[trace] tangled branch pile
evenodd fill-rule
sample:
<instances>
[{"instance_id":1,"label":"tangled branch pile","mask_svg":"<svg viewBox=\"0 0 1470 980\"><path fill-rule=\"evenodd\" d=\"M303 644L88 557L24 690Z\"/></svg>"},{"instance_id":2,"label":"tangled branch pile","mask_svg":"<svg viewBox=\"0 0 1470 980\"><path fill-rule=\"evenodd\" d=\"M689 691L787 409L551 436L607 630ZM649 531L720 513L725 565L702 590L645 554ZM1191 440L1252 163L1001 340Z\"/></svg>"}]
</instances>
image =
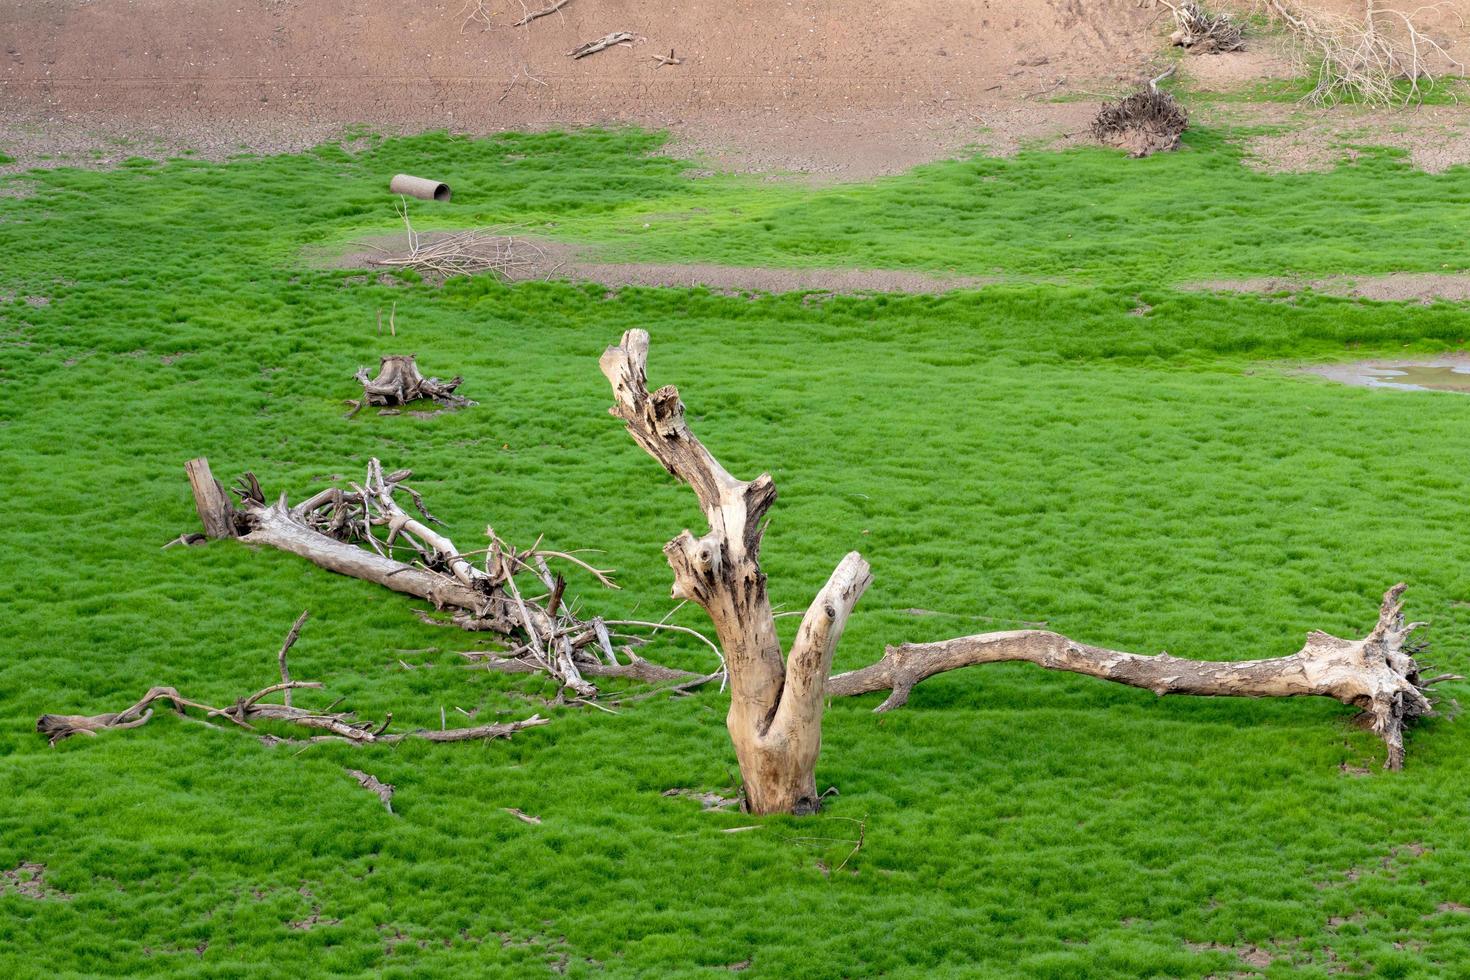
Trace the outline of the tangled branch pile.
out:
<instances>
[{"instance_id":1,"label":"tangled branch pile","mask_svg":"<svg viewBox=\"0 0 1470 980\"><path fill-rule=\"evenodd\" d=\"M1147 86L1116 103L1105 103L1092 123L1091 133L1098 142L1127 150L1133 158L1176 149L1187 124L1187 113L1172 95L1159 89L1157 84L1173 72L1172 68L1150 81Z\"/></svg>"},{"instance_id":2,"label":"tangled branch pile","mask_svg":"<svg viewBox=\"0 0 1470 980\"><path fill-rule=\"evenodd\" d=\"M412 228L406 201L400 200L397 210L405 225L407 236L407 253L395 253L371 243L365 243L383 254L371 263L380 267L412 269L424 275L445 279L492 271L506 279L514 278L512 274L533 267L538 260L544 258L544 251L532 241L512 236L486 234L475 230L450 233L435 233L426 239Z\"/></svg>"},{"instance_id":3,"label":"tangled branch pile","mask_svg":"<svg viewBox=\"0 0 1470 980\"><path fill-rule=\"evenodd\" d=\"M1163 0L1173 13L1177 28L1170 38L1172 45L1183 47L1195 53L1220 53L1241 50L1244 46L1242 27L1226 13L1210 14L1201 5L1190 0L1176 5Z\"/></svg>"},{"instance_id":4,"label":"tangled branch pile","mask_svg":"<svg viewBox=\"0 0 1470 980\"><path fill-rule=\"evenodd\" d=\"M1315 85L1303 100L1323 106L1352 101L1376 106L1403 105L1420 100L1436 83L1432 62L1439 62L1439 71L1463 71L1463 65L1447 53L1441 43L1421 32L1414 17L1443 5L1438 3L1409 13L1378 7L1374 0L1368 0L1363 20L1306 10L1291 0L1263 0L1267 15L1285 25L1296 43L1297 56L1305 74L1315 75Z\"/></svg>"},{"instance_id":5,"label":"tangled branch pile","mask_svg":"<svg viewBox=\"0 0 1470 980\"><path fill-rule=\"evenodd\" d=\"M685 677L641 659L625 645L620 661L605 620L580 618L565 600L566 580L551 572L547 559L565 561L590 573L607 587L616 588L607 569L594 568L574 553L544 549L537 544L519 551L486 526L489 547L466 554L433 525L444 525L427 511L422 496L407 484L411 470L385 473L379 459L370 459L364 483L323 490L292 508L284 496L269 505L255 476L247 472L234 490L240 506L233 505L202 459L191 461L188 468L198 510L210 537L230 536L297 554L322 567L430 601L439 610L451 610L449 625L504 635L516 645L506 654L490 654L503 669L542 673L577 698L591 699L599 692L586 676L615 677L654 682ZM420 517L409 515L396 500L398 491L408 494ZM516 580L524 572L537 583L529 594L523 593ZM627 625L676 630L665 623L627 623ZM719 670L701 682L723 677ZM483 557L477 566L470 557Z\"/></svg>"}]
</instances>

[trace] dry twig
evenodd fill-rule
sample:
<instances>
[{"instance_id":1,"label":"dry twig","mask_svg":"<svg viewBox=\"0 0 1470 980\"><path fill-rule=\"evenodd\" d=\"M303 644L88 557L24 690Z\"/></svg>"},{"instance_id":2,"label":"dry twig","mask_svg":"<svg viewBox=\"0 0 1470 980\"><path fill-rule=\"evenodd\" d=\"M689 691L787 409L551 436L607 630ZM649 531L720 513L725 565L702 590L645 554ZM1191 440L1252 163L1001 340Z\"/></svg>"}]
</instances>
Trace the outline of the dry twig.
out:
<instances>
[{"instance_id":1,"label":"dry twig","mask_svg":"<svg viewBox=\"0 0 1470 980\"><path fill-rule=\"evenodd\" d=\"M580 59L599 52L616 45L626 45L631 46L637 38L632 34L627 32L614 32L592 41L587 42L568 52L568 57L575 59Z\"/></svg>"},{"instance_id":2,"label":"dry twig","mask_svg":"<svg viewBox=\"0 0 1470 980\"><path fill-rule=\"evenodd\" d=\"M551 4L543 8L525 13L521 20L512 25L516 27L524 26L537 19L557 12L571 0L554 0Z\"/></svg>"}]
</instances>

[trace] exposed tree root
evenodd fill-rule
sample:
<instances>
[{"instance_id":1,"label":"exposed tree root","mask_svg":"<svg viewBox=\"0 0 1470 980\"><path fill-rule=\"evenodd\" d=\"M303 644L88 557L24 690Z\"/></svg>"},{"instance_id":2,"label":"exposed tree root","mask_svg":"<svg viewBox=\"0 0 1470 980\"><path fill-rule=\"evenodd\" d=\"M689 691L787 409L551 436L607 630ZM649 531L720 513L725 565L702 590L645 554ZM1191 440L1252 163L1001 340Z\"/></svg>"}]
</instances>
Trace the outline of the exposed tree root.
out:
<instances>
[{"instance_id":1,"label":"exposed tree root","mask_svg":"<svg viewBox=\"0 0 1470 980\"><path fill-rule=\"evenodd\" d=\"M425 377L420 373L414 355L382 355L378 375L370 378L366 367L360 367L353 377L363 386L363 398L349 414L349 418L366 406L397 407L427 399L451 409L472 406L474 402L454 392L464 380L457 376L446 382L434 377Z\"/></svg>"},{"instance_id":2,"label":"exposed tree root","mask_svg":"<svg viewBox=\"0 0 1470 980\"><path fill-rule=\"evenodd\" d=\"M649 392L645 370L650 339L644 330L630 330L601 356L600 367L612 386L616 402L610 413L624 421L633 440L673 475L694 490L710 528L698 539L687 529L663 549L674 574L673 596L697 602L713 620L728 669L732 695L727 724L741 769L746 810L755 813L811 813L820 806L813 773L820 749L824 687L835 648L854 605L871 581L868 564L855 551L844 558L806 612L788 657L784 658L758 557L767 513L777 494L768 473L746 483L730 475L688 428L678 390L671 385Z\"/></svg>"},{"instance_id":3,"label":"exposed tree root","mask_svg":"<svg viewBox=\"0 0 1470 980\"><path fill-rule=\"evenodd\" d=\"M1376 626L1363 640L1345 640L1314 630L1299 653L1272 659L1232 662L1187 660L1164 654L1147 656L1084 645L1054 632L1039 630L1004 631L929 643L890 645L878 663L828 679L828 696L848 696L887 690L891 694L876 710L885 711L905 704L914 685L941 672L984 663L1026 661L1049 669L1079 673L1165 694L1259 697L1324 696L1361 709L1368 725L1387 745L1387 769L1400 769L1404 758L1403 731L1414 720L1436 714L1428 689L1442 681L1463 679L1450 673L1425 678L1413 655L1423 648L1410 643L1410 634L1423 623L1404 623L1401 598L1405 586L1399 583L1384 596Z\"/></svg>"},{"instance_id":4,"label":"exposed tree root","mask_svg":"<svg viewBox=\"0 0 1470 980\"><path fill-rule=\"evenodd\" d=\"M1101 143L1127 150L1133 158L1176 149L1187 124L1187 115L1184 109L1170 93L1158 89L1158 83L1173 73L1172 68L1150 80L1147 87L1128 96L1115 104L1105 102L1091 125L1091 134Z\"/></svg>"}]
</instances>

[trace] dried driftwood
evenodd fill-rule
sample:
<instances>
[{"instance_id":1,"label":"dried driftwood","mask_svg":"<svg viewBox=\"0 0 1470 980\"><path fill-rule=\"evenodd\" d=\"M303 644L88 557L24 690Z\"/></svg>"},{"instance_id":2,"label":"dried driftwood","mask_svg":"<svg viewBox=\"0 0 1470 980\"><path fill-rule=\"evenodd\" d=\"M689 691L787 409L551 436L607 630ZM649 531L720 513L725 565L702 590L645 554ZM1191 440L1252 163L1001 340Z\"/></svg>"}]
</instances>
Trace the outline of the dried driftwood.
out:
<instances>
[{"instance_id":1,"label":"dried driftwood","mask_svg":"<svg viewBox=\"0 0 1470 980\"><path fill-rule=\"evenodd\" d=\"M605 626L625 623L583 620L561 600L566 583L551 573L547 560L561 561L587 571L606 587L615 588L610 569L598 569L573 553L542 548L516 549L487 526L488 548L463 554L427 510L421 495L407 484L411 470L385 473L378 459L370 459L364 483L322 490L293 508L283 496L268 504L257 480L247 472L234 491L240 501L235 505L202 458L188 463L197 509L206 528L225 528L211 537L232 537L296 554L324 568L429 601L436 609L450 612L452 624L468 630L496 632L515 643L509 652L482 655L491 667L547 674L575 697L592 699L599 691L587 676L690 683L681 671L672 676L623 647L621 663ZM410 515L396 500L400 492L409 496L419 516ZM523 593L516 579L528 573L535 586ZM639 623L649 628L693 632L664 623ZM722 677L717 671L705 681Z\"/></svg>"},{"instance_id":2,"label":"dried driftwood","mask_svg":"<svg viewBox=\"0 0 1470 980\"><path fill-rule=\"evenodd\" d=\"M695 600L713 621L728 668L732 697L726 723L740 764L746 810L755 813L811 813L820 806L813 773L819 753L824 690L833 654L849 614L871 581L868 564L855 551L844 558L806 612L788 657L784 658L758 557L765 517L777 494L768 473L746 483L731 476L689 430L677 389L669 385L650 393L645 370L650 339L643 330L630 330L601 356L601 370L611 383L616 402L610 412L624 421L635 443L695 492L710 528L698 539L686 529L663 549L674 574L674 597Z\"/></svg>"},{"instance_id":3,"label":"dried driftwood","mask_svg":"<svg viewBox=\"0 0 1470 980\"><path fill-rule=\"evenodd\" d=\"M636 39L635 35L627 32L614 32L592 41L587 42L567 53L569 58L580 59L599 52L616 45L632 45Z\"/></svg>"},{"instance_id":4,"label":"dried driftwood","mask_svg":"<svg viewBox=\"0 0 1470 980\"><path fill-rule=\"evenodd\" d=\"M380 367L376 377L369 377L367 367L359 367L353 378L363 386L363 399L352 403L356 406L348 417L354 415L364 406L398 407L426 399L450 409L472 406L476 403L455 393L464 380L459 375L447 381L421 375L414 354L402 355L385 355L380 358Z\"/></svg>"},{"instance_id":5,"label":"dried driftwood","mask_svg":"<svg viewBox=\"0 0 1470 980\"><path fill-rule=\"evenodd\" d=\"M1115 104L1105 103L1091 125L1092 136L1103 144L1126 149L1131 157L1141 157L1177 148L1187 124L1187 113L1171 94L1158 88L1158 83L1174 73L1172 65L1166 72L1150 80L1146 87L1128 96Z\"/></svg>"},{"instance_id":6,"label":"dried driftwood","mask_svg":"<svg viewBox=\"0 0 1470 980\"><path fill-rule=\"evenodd\" d=\"M391 712L381 723L355 720L352 713L315 710L294 706L284 698L282 704L263 700L271 694L323 687L322 683L287 679L264 688L221 708L183 697L173 686L152 686L139 701L121 711L90 716L42 714L35 728L53 744L75 735L95 736L105 731L133 729L145 725L152 717L155 703L169 703L178 714L187 717L189 708L203 713L204 722L220 719L254 732L259 722L284 723L320 733L301 739L261 735L268 744L333 741L357 745L376 743L393 744L408 738L445 742L506 738L526 728L547 724L549 720L536 716L519 721L445 730L419 730L390 734ZM285 655L305 618L305 613L294 625L280 656L282 675L287 675Z\"/></svg>"},{"instance_id":7,"label":"dried driftwood","mask_svg":"<svg viewBox=\"0 0 1470 980\"><path fill-rule=\"evenodd\" d=\"M914 685L941 672L986 663L1024 661L1049 669L1079 673L1153 691L1156 695L1179 694L1208 696L1276 697L1323 696L1360 709L1369 727L1386 742L1388 769L1401 769L1404 756L1403 732L1415 719L1435 715L1429 688L1440 682L1463 679L1450 673L1427 677L1414 655L1424 649L1409 642L1412 633L1421 623L1404 623L1401 599L1405 586L1399 583L1384 596L1376 626L1364 639L1347 640L1314 630L1301 650L1289 656L1251 661L1196 661L1163 654L1148 656L1089 646L1050 631L1028 630L997 632L936 642L889 646L878 663L828 679L829 696L849 696L878 691L891 692L876 710L885 711L905 704Z\"/></svg>"}]
</instances>

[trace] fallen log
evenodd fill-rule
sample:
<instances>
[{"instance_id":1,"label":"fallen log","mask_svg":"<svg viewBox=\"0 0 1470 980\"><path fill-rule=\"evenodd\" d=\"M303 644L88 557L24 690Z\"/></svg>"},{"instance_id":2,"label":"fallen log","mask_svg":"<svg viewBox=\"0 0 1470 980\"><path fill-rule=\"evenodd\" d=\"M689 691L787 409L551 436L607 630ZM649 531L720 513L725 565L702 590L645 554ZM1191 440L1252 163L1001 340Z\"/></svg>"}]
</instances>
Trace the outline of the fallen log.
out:
<instances>
[{"instance_id":1,"label":"fallen log","mask_svg":"<svg viewBox=\"0 0 1470 980\"><path fill-rule=\"evenodd\" d=\"M452 614L449 623L467 630L496 632L517 644L509 656L533 672L545 673L578 698L596 698L599 689L586 676L666 679L640 658L621 665L612 649L601 644L597 625L577 617L560 597L546 560L566 561L587 571L607 587L616 588L608 570L596 568L569 552L539 549L517 550L486 527L489 543L478 566L434 525L441 523L427 511L421 495L407 484L411 470L386 473L378 459L370 459L364 483L323 490L293 507L284 496L269 504L254 474L246 473L234 491L239 500L236 506L210 471L207 460L200 458L186 464L198 512L209 536L233 538L295 554L323 568L428 601L437 609ZM516 576L528 571L550 596L526 596L516 584ZM411 497L419 517L406 512L396 499L400 492ZM655 628L674 629L666 624L650 624Z\"/></svg>"},{"instance_id":2,"label":"fallen log","mask_svg":"<svg viewBox=\"0 0 1470 980\"><path fill-rule=\"evenodd\" d=\"M928 643L906 643L889 647L875 664L829 678L826 693L835 698L888 690L889 696L874 710L882 712L905 705L914 685L936 674L979 664L1020 661L1050 669L1082 674L1153 691L1156 695L1180 694L1202 696L1279 697L1322 696L1359 708L1369 728L1381 737L1388 749L1386 768L1400 769L1404 759L1403 730L1417 719L1436 714L1429 689L1439 682L1463 679L1451 673L1425 677L1414 655L1424 649L1409 642L1412 632L1424 624L1404 622L1401 599L1405 586L1399 583L1387 592L1381 605L1377 624L1365 638L1351 641L1314 630L1299 653L1276 658L1244 661L1198 661L1161 654L1149 656L1090 646L1046 630L1003 631Z\"/></svg>"}]
</instances>

